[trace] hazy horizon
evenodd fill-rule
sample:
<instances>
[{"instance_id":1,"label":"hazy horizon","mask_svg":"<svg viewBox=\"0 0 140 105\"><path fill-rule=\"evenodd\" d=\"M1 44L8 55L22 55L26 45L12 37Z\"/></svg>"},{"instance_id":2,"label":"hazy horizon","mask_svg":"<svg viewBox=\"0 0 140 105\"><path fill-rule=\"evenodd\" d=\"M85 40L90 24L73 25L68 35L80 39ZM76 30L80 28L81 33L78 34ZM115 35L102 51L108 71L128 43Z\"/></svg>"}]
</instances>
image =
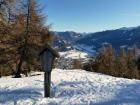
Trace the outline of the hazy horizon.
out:
<instances>
[{"instance_id":1,"label":"hazy horizon","mask_svg":"<svg viewBox=\"0 0 140 105\"><path fill-rule=\"evenodd\" d=\"M126 29L124 28L128 29L126 28L130 29L128 28L132 29L130 28L140 27L140 25L136 25L138 26L132 26L128 27L130 26L126 27L122 27L111 29L101 30L93 32L81 32L70 30L65 30L63 31L64 30L60 31L53 30L53 31L58 32L70 32L83 33L93 33L106 31L111 30L124 29L122 28Z\"/></svg>"}]
</instances>

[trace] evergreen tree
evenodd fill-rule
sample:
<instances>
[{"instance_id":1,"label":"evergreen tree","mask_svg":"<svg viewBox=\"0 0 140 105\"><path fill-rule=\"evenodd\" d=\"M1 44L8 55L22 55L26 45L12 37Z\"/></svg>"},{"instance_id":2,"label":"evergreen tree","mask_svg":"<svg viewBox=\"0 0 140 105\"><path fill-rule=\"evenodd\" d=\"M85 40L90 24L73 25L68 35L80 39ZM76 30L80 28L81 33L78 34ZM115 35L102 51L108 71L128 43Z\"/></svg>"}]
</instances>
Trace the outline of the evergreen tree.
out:
<instances>
[{"instance_id":1,"label":"evergreen tree","mask_svg":"<svg viewBox=\"0 0 140 105\"><path fill-rule=\"evenodd\" d=\"M3 21L0 21L0 64L2 68L3 72L4 70L6 74L8 69L11 72L16 72L15 77L21 77L20 73L25 71L24 70L28 71L33 70L40 70L40 65L37 59L38 57L38 52L41 47L47 42L49 43L51 39L52 32L49 31L49 26L46 26L42 23L44 23L44 18L42 14L41 13L42 9L38 6L35 0L20 0L13 2L15 4L14 8L9 5L9 2L10 4L12 0L1 0L0 4L0 8L5 8L3 9L4 10L0 9L0 19ZM10 15L4 15L8 13Z\"/></svg>"},{"instance_id":2,"label":"evergreen tree","mask_svg":"<svg viewBox=\"0 0 140 105\"><path fill-rule=\"evenodd\" d=\"M37 51L39 51L39 47L40 49L42 45L43 47L44 42L46 42L49 35L49 32L48 27L44 27L43 20L43 18L41 14L40 15L39 7L38 7L36 2L34 1L36 0L27 0L27 2L25 3L27 3L25 7L27 7L27 15L25 15L25 31L24 31L22 40L23 42L21 46L21 51L19 61L18 63L15 77L20 77L20 73L21 73L22 66L26 66L26 67L30 72L32 66L33 70L34 69L38 68L39 66L37 59ZM24 15L24 10L23 13ZM25 9L26 11L26 8Z\"/></svg>"},{"instance_id":3,"label":"evergreen tree","mask_svg":"<svg viewBox=\"0 0 140 105\"><path fill-rule=\"evenodd\" d=\"M109 44L107 45L105 45L102 49L100 54L96 57L95 62L98 66L99 73L100 72L104 72L102 73L113 75L114 71L114 60L115 58L112 46Z\"/></svg>"},{"instance_id":4,"label":"evergreen tree","mask_svg":"<svg viewBox=\"0 0 140 105\"><path fill-rule=\"evenodd\" d=\"M139 78L139 74L138 67L136 61L137 51L135 50L137 50L136 46L133 46L133 48L129 48L128 51L128 55L127 60L128 70L130 73L129 74L129 78Z\"/></svg>"},{"instance_id":5,"label":"evergreen tree","mask_svg":"<svg viewBox=\"0 0 140 105\"><path fill-rule=\"evenodd\" d=\"M117 66L118 68L117 69L119 70L117 71L119 76L127 78L129 76L127 76L129 72L128 73L127 64L127 55L125 50L126 49L122 47L121 49L120 47L120 52L118 58L117 59L117 63L118 61Z\"/></svg>"}]
</instances>

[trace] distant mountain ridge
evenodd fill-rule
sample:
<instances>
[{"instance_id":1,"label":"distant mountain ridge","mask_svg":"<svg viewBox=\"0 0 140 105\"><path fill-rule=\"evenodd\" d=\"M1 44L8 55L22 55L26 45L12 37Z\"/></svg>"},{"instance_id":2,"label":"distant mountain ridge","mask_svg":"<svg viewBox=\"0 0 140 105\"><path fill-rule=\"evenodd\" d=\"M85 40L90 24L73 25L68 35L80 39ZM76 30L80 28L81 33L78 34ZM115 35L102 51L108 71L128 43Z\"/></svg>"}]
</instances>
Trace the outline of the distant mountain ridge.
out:
<instances>
[{"instance_id":1,"label":"distant mountain ridge","mask_svg":"<svg viewBox=\"0 0 140 105\"><path fill-rule=\"evenodd\" d=\"M121 46L126 47L126 48L134 45L135 43L140 49L140 26L136 26L138 27L124 27L119 29L111 30L101 31L103 32L88 33L86 34L73 32L69 31L65 32L56 32L56 34L57 36L62 38L64 40L70 43L72 47L73 45L74 47L86 50L86 46L88 47L88 51L90 46L90 53L93 49L93 52L97 51L104 45L102 44L108 43L112 44L113 48L116 48L114 49L119 50Z\"/></svg>"},{"instance_id":2,"label":"distant mountain ridge","mask_svg":"<svg viewBox=\"0 0 140 105\"><path fill-rule=\"evenodd\" d=\"M84 36L85 35L81 33L77 33L72 31L67 31L65 32L55 32L53 44L53 46L59 49L59 51L65 51L73 49L73 46L75 42Z\"/></svg>"},{"instance_id":3,"label":"distant mountain ridge","mask_svg":"<svg viewBox=\"0 0 140 105\"><path fill-rule=\"evenodd\" d=\"M65 40L73 43L82 38L85 36L85 33L77 33L73 31L66 31L64 32L56 32L56 35L64 39Z\"/></svg>"}]
</instances>

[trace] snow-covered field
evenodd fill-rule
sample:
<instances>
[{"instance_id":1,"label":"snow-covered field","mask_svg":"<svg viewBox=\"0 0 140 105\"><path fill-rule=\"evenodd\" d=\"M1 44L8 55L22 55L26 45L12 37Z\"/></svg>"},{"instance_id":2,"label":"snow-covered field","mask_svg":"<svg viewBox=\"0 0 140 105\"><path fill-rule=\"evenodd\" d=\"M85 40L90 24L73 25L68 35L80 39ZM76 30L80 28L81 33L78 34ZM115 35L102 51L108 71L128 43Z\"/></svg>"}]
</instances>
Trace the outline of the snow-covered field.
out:
<instances>
[{"instance_id":1,"label":"snow-covered field","mask_svg":"<svg viewBox=\"0 0 140 105\"><path fill-rule=\"evenodd\" d=\"M43 73L38 73L42 75L39 75L30 77L26 77L18 79L7 77L0 78L0 105L140 105L140 81L136 80L131 80L127 79L117 78L109 76L96 73L87 72L82 70L70 70L62 71L64 70L54 69L52 73L52 79L51 98L43 98Z\"/></svg>"}]
</instances>

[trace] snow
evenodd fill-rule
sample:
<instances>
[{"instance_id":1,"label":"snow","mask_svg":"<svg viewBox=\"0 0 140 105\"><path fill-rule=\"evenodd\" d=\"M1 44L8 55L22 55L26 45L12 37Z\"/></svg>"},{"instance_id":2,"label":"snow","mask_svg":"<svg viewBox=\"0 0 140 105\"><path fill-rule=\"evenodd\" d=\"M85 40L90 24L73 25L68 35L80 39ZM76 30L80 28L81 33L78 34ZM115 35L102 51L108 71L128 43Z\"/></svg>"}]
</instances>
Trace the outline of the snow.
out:
<instances>
[{"instance_id":1,"label":"snow","mask_svg":"<svg viewBox=\"0 0 140 105\"><path fill-rule=\"evenodd\" d=\"M43 73L37 73L38 75L36 76L26 77L18 79L9 77L6 77L0 78L0 105L139 105L140 101L139 99L140 95L140 81L136 80L132 80L120 78L113 77L97 73L87 72L83 70L66 70L54 69L52 73L51 94L51 98L44 98L43 95Z\"/></svg>"},{"instance_id":2,"label":"snow","mask_svg":"<svg viewBox=\"0 0 140 105\"><path fill-rule=\"evenodd\" d=\"M127 38L129 39L125 39L131 41L133 39L131 38Z\"/></svg>"},{"instance_id":3,"label":"snow","mask_svg":"<svg viewBox=\"0 0 140 105\"><path fill-rule=\"evenodd\" d=\"M60 52L60 56L65 58L78 59L83 58L84 59L88 57L88 54L87 53L75 50L69 50L71 51Z\"/></svg>"},{"instance_id":4,"label":"snow","mask_svg":"<svg viewBox=\"0 0 140 105\"><path fill-rule=\"evenodd\" d=\"M135 33L132 33L128 36L132 37L134 34Z\"/></svg>"},{"instance_id":5,"label":"snow","mask_svg":"<svg viewBox=\"0 0 140 105\"><path fill-rule=\"evenodd\" d=\"M96 51L92 49L97 47L95 46L90 46L83 44L77 44L79 45L75 45L74 48L75 48L86 53L90 56L96 55Z\"/></svg>"},{"instance_id":6,"label":"snow","mask_svg":"<svg viewBox=\"0 0 140 105\"><path fill-rule=\"evenodd\" d=\"M130 31L134 29L139 29L140 27L140 26L135 26L137 27L123 27L118 30Z\"/></svg>"},{"instance_id":7,"label":"snow","mask_svg":"<svg viewBox=\"0 0 140 105\"><path fill-rule=\"evenodd\" d=\"M129 45L123 45L121 46L119 47L121 48L125 48Z\"/></svg>"}]
</instances>

